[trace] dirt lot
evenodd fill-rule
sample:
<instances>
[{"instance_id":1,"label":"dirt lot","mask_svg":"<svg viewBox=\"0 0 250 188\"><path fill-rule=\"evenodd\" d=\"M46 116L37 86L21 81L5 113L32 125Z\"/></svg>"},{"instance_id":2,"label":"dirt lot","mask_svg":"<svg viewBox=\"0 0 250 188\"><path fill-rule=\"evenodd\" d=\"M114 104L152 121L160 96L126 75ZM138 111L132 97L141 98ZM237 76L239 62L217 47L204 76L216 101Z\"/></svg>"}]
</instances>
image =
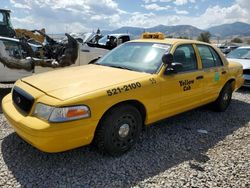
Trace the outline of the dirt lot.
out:
<instances>
[{"instance_id":1,"label":"dirt lot","mask_svg":"<svg viewBox=\"0 0 250 188\"><path fill-rule=\"evenodd\" d=\"M0 111L0 186L9 187L214 187L250 187L250 89L242 89L234 93L232 103L227 111L223 113L217 113L205 108L201 108L170 118L151 127L144 131L138 144L130 151L124 155L116 158L101 155L96 149L90 146L76 149L62 153L54 154L47 154L39 151L28 144L18 137L9 125ZM0 86L0 99L12 89Z\"/></svg>"}]
</instances>

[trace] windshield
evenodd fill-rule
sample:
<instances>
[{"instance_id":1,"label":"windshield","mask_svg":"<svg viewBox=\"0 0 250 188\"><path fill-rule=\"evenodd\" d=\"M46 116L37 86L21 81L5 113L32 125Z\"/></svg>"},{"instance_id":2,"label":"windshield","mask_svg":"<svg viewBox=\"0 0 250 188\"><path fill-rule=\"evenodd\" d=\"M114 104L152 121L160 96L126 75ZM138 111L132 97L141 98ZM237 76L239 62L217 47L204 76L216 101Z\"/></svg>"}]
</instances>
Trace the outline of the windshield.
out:
<instances>
[{"instance_id":1,"label":"windshield","mask_svg":"<svg viewBox=\"0 0 250 188\"><path fill-rule=\"evenodd\" d=\"M242 59L250 59L250 48L240 48L236 49L230 52L227 56L227 58Z\"/></svg>"},{"instance_id":2,"label":"windshield","mask_svg":"<svg viewBox=\"0 0 250 188\"><path fill-rule=\"evenodd\" d=\"M102 37L98 42L98 44L102 45L106 45L107 41L108 35L106 35Z\"/></svg>"},{"instance_id":3,"label":"windshield","mask_svg":"<svg viewBox=\"0 0 250 188\"><path fill-rule=\"evenodd\" d=\"M170 48L170 44L165 44L138 42L132 42L128 43L125 43L118 47L113 50L106 55L102 58L97 61L96 64L100 64L101 65L115 67L125 69L133 70L134 71L152 73L156 73L162 63L162 58L163 54L168 52Z\"/></svg>"}]
</instances>

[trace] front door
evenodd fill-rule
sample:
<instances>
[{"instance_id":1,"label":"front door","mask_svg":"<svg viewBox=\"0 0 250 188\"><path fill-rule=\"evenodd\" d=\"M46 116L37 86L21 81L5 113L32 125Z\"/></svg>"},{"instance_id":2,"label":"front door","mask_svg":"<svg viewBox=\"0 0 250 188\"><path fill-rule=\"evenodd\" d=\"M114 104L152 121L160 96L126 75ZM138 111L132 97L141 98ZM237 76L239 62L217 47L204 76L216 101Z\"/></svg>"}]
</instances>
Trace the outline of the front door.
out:
<instances>
[{"instance_id":1,"label":"front door","mask_svg":"<svg viewBox=\"0 0 250 188\"><path fill-rule=\"evenodd\" d=\"M196 55L192 44L185 44L177 47L173 55L174 57L174 62L182 63L183 67L178 73L174 73L170 75L163 75L161 83L161 91L162 95L161 102L162 116L168 117L199 106L201 98L203 97L203 71L198 68L198 63Z\"/></svg>"}]
</instances>

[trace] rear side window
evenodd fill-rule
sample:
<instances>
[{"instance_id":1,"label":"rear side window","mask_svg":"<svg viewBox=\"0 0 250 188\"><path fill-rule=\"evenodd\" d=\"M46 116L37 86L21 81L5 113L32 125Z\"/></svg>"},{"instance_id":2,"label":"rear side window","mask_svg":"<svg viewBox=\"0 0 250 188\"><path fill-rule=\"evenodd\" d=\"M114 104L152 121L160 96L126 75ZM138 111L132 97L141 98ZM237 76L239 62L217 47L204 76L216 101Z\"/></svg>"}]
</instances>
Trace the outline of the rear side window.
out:
<instances>
[{"instance_id":1,"label":"rear side window","mask_svg":"<svg viewBox=\"0 0 250 188\"><path fill-rule=\"evenodd\" d=\"M186 44L184 45L178 46L175 51L173 55L174 57L174 62L181 63L183 66L183 68L181 72L189 71L198 69L197 68L197 62L194 50L192 45L190 44Z\"/></svg>"},{"instance_id":2,"label":"rear side window","mask_svg":"<svg viewBox=\"0 0 250 188\"><path fill-rule=\"evenodd\" d=\"M219 55L217 53L212 47L204 45L197 45L198 50L202 61L202 64L203 68L209 68L214 67L221 66L223 65Z\"/></svg>"}]
</instances>

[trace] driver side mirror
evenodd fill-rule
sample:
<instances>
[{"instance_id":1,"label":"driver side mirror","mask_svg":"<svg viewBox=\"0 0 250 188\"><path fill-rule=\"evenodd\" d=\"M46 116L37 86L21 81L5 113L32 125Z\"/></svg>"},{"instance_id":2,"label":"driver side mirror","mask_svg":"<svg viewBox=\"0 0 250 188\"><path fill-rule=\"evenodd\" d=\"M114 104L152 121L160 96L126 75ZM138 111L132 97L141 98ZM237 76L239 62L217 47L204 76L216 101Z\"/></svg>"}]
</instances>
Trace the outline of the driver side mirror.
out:
<instances>
[{"instance_id":1,"label":"driver side mirror","mask_svg":"<svg viewBox=\"0 0 250 188\"><path fill-rule=\"evenodd\" d=\"M172 64L174 59L172 54L170 53L166 53L168 54L164 54L162 57L162 60L163 64L169 66L167 67L171 67Z\"/></svg>"},{"instance_id":2,"label":"driver side mirror","mask_svg":"<svg viewBox=\"0 0 250 188\"><path fill-rule=\"evenodd\" d=\"M182 63L180 63L174 62L174 58L172 54L170 53L166 54L165 53L162 57L162 61L164 65L167 65L167 67L164 73L165 75L167 74L171 74L179 72L183 69L183 67Z\"/></svg>"}]
</instances>

